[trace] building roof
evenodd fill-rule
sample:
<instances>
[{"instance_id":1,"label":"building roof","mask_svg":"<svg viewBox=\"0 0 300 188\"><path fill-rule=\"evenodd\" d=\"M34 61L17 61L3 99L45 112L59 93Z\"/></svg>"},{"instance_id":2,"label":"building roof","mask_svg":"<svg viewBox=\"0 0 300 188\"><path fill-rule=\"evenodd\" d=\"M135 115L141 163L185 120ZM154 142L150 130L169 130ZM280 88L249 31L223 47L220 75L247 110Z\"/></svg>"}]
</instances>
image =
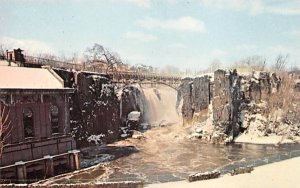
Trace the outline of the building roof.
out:
<instances>
[{"instance_id":1,"label":"building roof","mask_svg":"<svg viewBox=\"0 0 300 188\"><path fill-rule=\"evenodd\" d=\"M10 66L8 65L13 66L18 66L16 63L12 62L9 63L8 61L4 60L0 60L0 66Z\"/></svg>"},{"instance_id":2,"label":"building roof","mask_svg":"<svg viewBox=\"0 0 300 188\"><path fill-rule=\"evenodd\" d=\"M64 84L62 79L53 71L49 68L32 68L18 67L4 66L0 66L0 89L64 89Z\"/></svg>"}]
</instances>

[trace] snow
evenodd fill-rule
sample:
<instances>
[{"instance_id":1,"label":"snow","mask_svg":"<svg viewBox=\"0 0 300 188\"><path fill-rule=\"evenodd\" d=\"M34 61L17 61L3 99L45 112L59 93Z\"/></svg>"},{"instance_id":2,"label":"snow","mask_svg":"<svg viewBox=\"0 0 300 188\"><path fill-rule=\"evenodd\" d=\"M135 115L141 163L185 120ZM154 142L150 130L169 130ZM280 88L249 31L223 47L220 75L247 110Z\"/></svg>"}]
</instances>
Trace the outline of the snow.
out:
<instances>
[{"instance_id":1,"label":"snow","mask_svg":"<svg viewBox=\"0 0 300 188\"><path fill-rule=\"evenodd\" d=\"M9 66L9 62L5 60L0 60L0 66ZM18 65L16 63L12 62L10 62L10 66L17 67Z\"/></svg>"},{"instance_id":2,"label":"snow","mask_svg":"<svg viewBox=\"0 0 300 188\"><path fill-rule=\"evenodd\" d=\"M235 139L236 144L237 143L244 143L261 144L273 144L278 145L276 144L290 143L294 143L294 141L286 138L283 136L273 135L265 136L261 136L254 134L243 134L239 136Z\"/></svg>"},{"instance_id":3,"label":"snow","mask_svg":"<svg viewBox=\"0 0 300 188\"><path fill-rule=\"evenodd\" d=\"M224 188L241 187L245 188L262 187L282 188L283 187L299 187L300 170L299 165L300 161L300 157L295 158L266 165L254 168L255 169L251 173L247 173L234 176L228 175L221 176L221 178L214 179L194 182L190 183L188 181L170 182L169 183L153 184L148 185L147 187L152 188L169 188L167 187L178 188L184 187L187 188L202 187L211 188L220 187Z\"/></svg>"},{"instance_id":4,"label":"snow","mask_svg":"<svg viewBox=\"0 0 300 188\"><path fill-rule=\"evenodd\" d=\"M125 138L129 136L128 134L121 134L120 136L123 138Z\"/></svg>"},{"instance_id":5,"label":"snow","mask_svg":"<svg viewBox=\"0 0 300 188\"><path fill-rule=\"evenodd\" d=\"M60 80L60 78L54 71L46 69L40 68L34 68L16 67L4 66L0 66L0 88L11 88L16 89L20 88L25 89L62 89L64 88L64 84L62 80Z\"/></svg>"},{"instance_id":6,"label":"snow","mask_svg":"<svg viewBox=\"0 0 300 188\"><path fill-rule=\"evenodd\" d=\"M133 121L139 121L140 119L140 117L141 113L137 111L133 111L129 113L128 116L128 120Z\"/></svg>"},{"instance_id":7,"label":"snow","mask_svg":"<svg viewBox=\"0 0 300 188\"><path fill-rule=\"evenodd\" d=\"M101 139L106 136L104 134L100 134L98 135L90 135L87 139L88 142L92 142L92 141L97 145L102 143L102 140Z\"/></svg>"}]
</instances>

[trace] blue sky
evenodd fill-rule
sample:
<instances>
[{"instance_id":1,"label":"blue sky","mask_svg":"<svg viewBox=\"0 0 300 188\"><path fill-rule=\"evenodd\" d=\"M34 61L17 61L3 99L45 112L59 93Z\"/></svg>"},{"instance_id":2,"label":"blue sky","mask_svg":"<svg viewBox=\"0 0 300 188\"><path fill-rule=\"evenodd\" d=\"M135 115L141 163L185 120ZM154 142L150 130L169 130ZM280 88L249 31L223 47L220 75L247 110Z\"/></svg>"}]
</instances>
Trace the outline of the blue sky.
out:
<instances>
[{"instance_id":1,"label":"blue sky","mask_svg":"<svg viewBox=\"0 0 300 188\"><path fill-rule=\"evenodd\" d=\"M31 54L46 53L69 56L75 53L81 54L89 46L98 43L118 53L125 62L132 64L145 64L160 67L167 65L177 66L183 70L187 69L196 70L207 67L212 61L217 60L221 61L223 65L228 65L249 56L258 55L266 58L270 65L278 54L289 54L289 61L291 65L300 65L300 0L157 0L68 0L44 0L40 1L30 0L19 1L15 0L0 0L0 43L4 43L11 48L16 47L21 47Z\"/></svg>"}]
</instances>

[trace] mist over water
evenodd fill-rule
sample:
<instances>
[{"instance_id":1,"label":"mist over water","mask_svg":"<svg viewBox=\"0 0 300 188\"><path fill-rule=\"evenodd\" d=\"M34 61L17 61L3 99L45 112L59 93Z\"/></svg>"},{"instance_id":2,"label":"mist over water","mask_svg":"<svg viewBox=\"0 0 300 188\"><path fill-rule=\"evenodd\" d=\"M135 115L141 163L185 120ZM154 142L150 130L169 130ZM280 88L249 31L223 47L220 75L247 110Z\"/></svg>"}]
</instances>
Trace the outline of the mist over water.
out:
<instances>
[{"instance_id":1,"label":"mist over water","mask_svg":"<svg viewBox=\"0 0 300 188\"><path fill-rule=\"evenodd\" d=\"M142 85L141 88L144 94L145 98L145 106L146 104L145 112L144 117L145 115L145 121L151 125L154 126L161 126L179 124L179 114L176 109L177 90L176 92L176 90L170 87L162 85L157 85L153 87L149 85Z\"/></svg>"}]
</instances>

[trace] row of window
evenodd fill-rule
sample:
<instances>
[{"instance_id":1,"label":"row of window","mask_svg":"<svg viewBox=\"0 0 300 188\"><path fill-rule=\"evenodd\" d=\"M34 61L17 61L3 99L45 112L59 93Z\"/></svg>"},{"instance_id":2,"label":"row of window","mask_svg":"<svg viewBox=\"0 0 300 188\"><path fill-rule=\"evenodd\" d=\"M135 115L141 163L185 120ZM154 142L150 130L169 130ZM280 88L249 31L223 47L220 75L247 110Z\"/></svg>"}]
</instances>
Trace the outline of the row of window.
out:
<instances>
[{"instance_id":1,"label":"row of window","mask_svg":"<svg viewBox=\"0 0 300 188\"><path fill-rule=\"evenodd\" d=\"M36 136L35 135L34 130L34 116L33 112L31 108L24 108L23 112L23 116L24 134L25 138L32 137ZM59 108L55 105L51 105L50 109L49 110L49 117L51 122L51 126L52 134L55 133L59 133Z\"/></svg>"}]
</instances>

